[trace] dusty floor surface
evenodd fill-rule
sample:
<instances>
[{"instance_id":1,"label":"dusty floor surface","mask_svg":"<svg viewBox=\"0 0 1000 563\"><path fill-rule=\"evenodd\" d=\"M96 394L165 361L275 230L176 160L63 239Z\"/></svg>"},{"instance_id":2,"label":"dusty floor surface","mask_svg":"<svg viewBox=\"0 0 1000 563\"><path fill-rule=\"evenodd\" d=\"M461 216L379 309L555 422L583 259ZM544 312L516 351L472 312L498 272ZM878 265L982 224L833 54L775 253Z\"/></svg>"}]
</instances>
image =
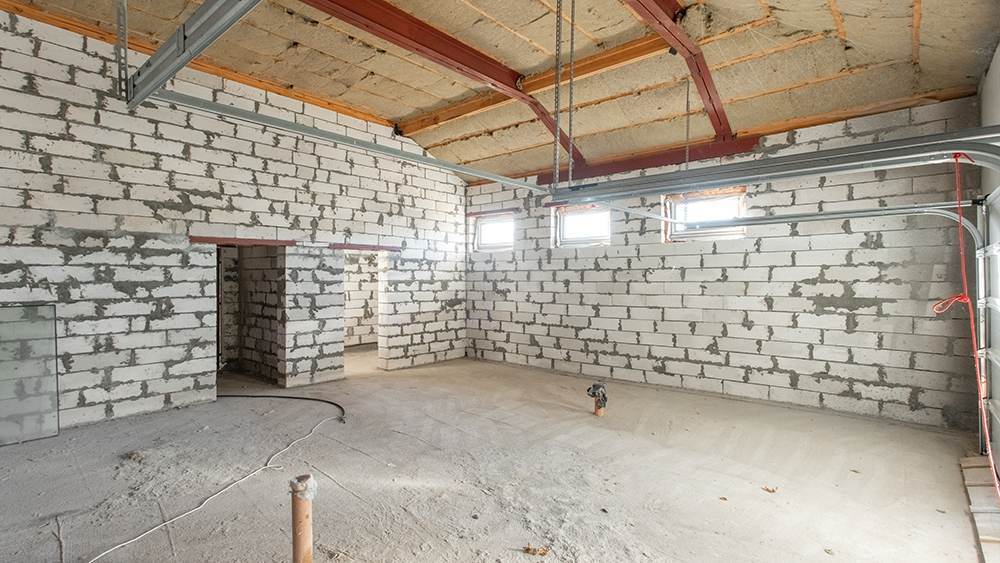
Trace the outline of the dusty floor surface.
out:
<instances>
[{"instance_id":1,"label":"dusty floor surface","mask_svg":"<svg viewBox=\"0 0 1000 563\"><path fill-rule=\"evenodd\" d=\"M264 471L191 516L107 556L101 561L286 561L290 556L288 479L303 472L314 472L320 486L315 506L317 561L978 561L957 461L972 443L969 437L880 421L612 382L608 417L591 416L592 401L583 394L590 381L508 366L463 360L393 373L375 371L370 351L349 357L350 379L282 392L339 400L349 411L346 425L332 420L278 461L285 469ZM133 417L65 431L57 437L0 449L0 562L83 561L195 505L222 486L254 468L336 409L321 403L229 398L177 411ZM250 379L224 381L225 390L277 391ZM527 544L552 547L545 559L520 553Z\"/></svg>"}]
</instances>

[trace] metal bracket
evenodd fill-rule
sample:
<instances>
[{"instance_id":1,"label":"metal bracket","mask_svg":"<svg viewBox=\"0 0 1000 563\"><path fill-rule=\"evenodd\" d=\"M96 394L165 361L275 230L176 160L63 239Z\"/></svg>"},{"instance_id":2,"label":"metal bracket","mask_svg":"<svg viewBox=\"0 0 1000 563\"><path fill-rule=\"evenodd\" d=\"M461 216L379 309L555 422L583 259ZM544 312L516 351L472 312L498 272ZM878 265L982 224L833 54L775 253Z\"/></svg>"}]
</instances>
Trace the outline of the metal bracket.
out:
<instances>
[{"instance_id":1,"label":"metal bracket","mask_svg":"<svg viewBox=\"0 0 1000 563\"><path fill-rule=\"evenodd\" d=\"M116 47L116 58L118 62L118 95L128 102L129 109L133 109L173 78L177 72L202 53L218 38L255 7L262 0L206 0L144 64L129 77L125 54L127 50L127 35L126 0L118 0L118 43Z\"/></svg>"},{"instance_id":2,"label":"metal bracket","mask_svg":"<svg viewBox=\"0 0 1000 563\"><path fill-rule=\"evenodd\" d=\"M1000 298L992 297L985 297L977 301L977 305L984 304L988 308L1000 312Z\"/></svg>"},{"instance_id":3,"label":"metal bracket","mask_svg":"<svg viewBox=\"0 0 1000 563\"><path fill-rule=\"evenodd\" d=\"M116 33L116 42L114 51L117 71L116 85L116 93L118 98L127 102L130 98L128 56L128 22L127 13L128 11L127 0L117 0L116 11L117 26Z\"/></svg>"},{"instance_id":4,"label":"metal bracket","mask_svg":"<svg viewBox=\"0 0 1000 563\"><path fill-rule=\"evenodd\" d=\"M1000 244L996 243L992 243L982 248L977 251L977 257L981 258L985 256L996 256L1000 255Z\"/></svg>"},{"instance_id":5,"label":"metal bracket","mask_svg":"<svg viewBox=\"0 0 1000 563\"><path fill-rule=\"evenodd\" d=\"M987 348L986 351L986 355L981 357L985 357L990 362L1000 368L1000 358L997 357L997 353Z\"/></svg>"}]
</instances>

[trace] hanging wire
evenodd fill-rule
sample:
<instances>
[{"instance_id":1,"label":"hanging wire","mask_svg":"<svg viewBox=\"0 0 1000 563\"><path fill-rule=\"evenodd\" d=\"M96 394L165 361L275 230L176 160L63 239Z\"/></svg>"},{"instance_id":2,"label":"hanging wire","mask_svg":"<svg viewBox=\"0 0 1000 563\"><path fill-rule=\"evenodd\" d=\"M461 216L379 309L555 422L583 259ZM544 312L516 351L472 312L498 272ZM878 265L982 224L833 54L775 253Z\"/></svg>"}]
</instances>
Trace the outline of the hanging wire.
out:
<instances>
[{"instance_id":1,"label":"hanging wire","mask_svg":"<svg viewBox=\"0 0 1000 563\"><path fill-rule=\"evenodd\" d=\"M567 132L569 144L568 157L567 186L572 186L573 178L574 152L573 120L574 106L574 89L575 67L575 35L576 27L575 23L576 5L576 0L570 0L570 16L569 55L568 107L568 132Z\"/></svg>"},{"instance_id":2,"label":"hanging wire","mask_svg":"<svg viewBox=\"0 0 1000 563\"><path fill-rule=\"evenodd\" d=\"M555 79L554 102L554 117L555 125L553 149L553 179L549 190L553 192L560 182L560 143L561 139L560 116L562 65L562 23L563 13L562 0L556 0L555 50Z\"/></svg>"}]
</instances>

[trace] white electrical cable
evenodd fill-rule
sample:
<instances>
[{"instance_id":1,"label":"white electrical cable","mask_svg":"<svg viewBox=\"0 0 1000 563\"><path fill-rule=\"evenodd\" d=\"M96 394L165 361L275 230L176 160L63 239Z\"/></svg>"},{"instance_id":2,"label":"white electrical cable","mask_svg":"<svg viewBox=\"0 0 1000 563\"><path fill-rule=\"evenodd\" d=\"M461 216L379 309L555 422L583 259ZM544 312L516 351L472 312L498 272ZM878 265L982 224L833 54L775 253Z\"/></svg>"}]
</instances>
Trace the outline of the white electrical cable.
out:
<instances>
[{"instance_id":1,"label":"white electrical cable","mask_svg":"<svg viewBox=\"0 0 1000 563\"><path fill-rule=\"evenodd\" d=\"M208 497L195 507L151 528L131 539L109 548L87 562L92 563L117 550L139 540L153 532L200 510L210 502L244 481L267 469L284 469L279 465L273 465L273 461L299 443L313 436L319 427L330 420L342 420L340 416L322 418L306 435L294 440L286 446L269 457L264 465L239 478Z\"/></svg>"}]
</instances>

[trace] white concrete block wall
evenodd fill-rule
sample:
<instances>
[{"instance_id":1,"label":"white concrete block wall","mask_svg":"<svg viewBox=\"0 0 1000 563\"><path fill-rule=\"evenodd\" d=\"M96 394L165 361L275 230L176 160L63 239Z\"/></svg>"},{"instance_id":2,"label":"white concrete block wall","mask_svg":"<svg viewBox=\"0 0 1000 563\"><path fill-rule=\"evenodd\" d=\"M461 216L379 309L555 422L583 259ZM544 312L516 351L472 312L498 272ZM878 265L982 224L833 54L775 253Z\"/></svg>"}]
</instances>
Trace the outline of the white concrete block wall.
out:
<instances>
[{"instance_id":1,"label":"white concrete block wall","mask_svg":"<svg viewBox=\"0 0 1000 563\"><path fill-rule=\"evenodd\" d=\"M284 322L285 258L283 246L243 246L238 248L238 267L239 315L236 319L239 349L238 362L240 371L277 381L283 376Z\"/></svg>"},{"instance_id":2,"label":"white concrete block wall","mask_svg":"<svg viewBox=\"0 0 1000 563\"><path fill-rule=\"evenodd\" d=\"M111 233L51 228L43 224L0 227L0 302L11 303L35 301L56 303L60 423L63 427L108 418L184 405L214 398L216 356L215 249L209 245L192 245L185 236L132 233ZM9 208L0 212L0 217L17 217Z\"/></svg>"},{"instance_id":3,"label":"white concrete block wall","mask_svg":"<svg viewBox=\"0 0 1000 563\"><path fill-rule=\"evenodd\" d=\"M464 284L464 275L450 274L434 271L434 263L414 260L411 251L380 252L378 279L378 362L381 369L390 370L466 356L466 351L455 347L460 343L464 345L467 325Z\"/></svg>"},{"instance_id":4,"label":"white concrete block wall","mask_svg":"<svg viewBox=\"0 0 1000 563\"><path fill-rule=\"evenodd\" d=\"M532 197L528 192L490 185L469 188L469 212L518 208L514 251L469 254L469 356L546 368L587 376L651 383L944 426L969 428L975 425L974 381L967 324L959 310L939 318L930 309L936 300L959 292L954 223L931 217L862 219L751 228L743 239L662 243L660 222L613 213L614 233L610 246L553 248L550 238L550 210L542 207L547 198ZM948 165L824 177L748 186L749 215L826 211L953 200L953 179ZM820 126L764 139L764 153L778 155L955 130L979 124L974 100L965 99ZM659 199L635 199L617 204L659 212ZM976 172L966 175L975 186ZM693 163L702 167L718 161Z\"/></svg>"},{"instance_id":5,"label":"white concrete block wall","mask_svg":"<svg viewBox=\"0 0 1000 563\"><path fill-rule=\"evenodd\" d=\"M110 45L0 11L0 241L0 302L53 301L59 305L61 358L60 399L64 426L213 399L216 362L216 247L189 244L189 236L227 237L383 245L404 248L398 265L414 279L405 297L419 305L420 312L397 316L413 333L388 353L405 365L465 355L465 327L452 320L464 317L464 301L434 302L439 293L464 295L464 184L457 177L437 170L149 102L131 112L113 94L113 53ZM407 150L420 151L416 144L383 127L201 73L184 70L172 89ZM447 334L418 316L452 321L449 342L441 341ZM438 354L411 346L411 341L434 341Z\"/></svg>"},{"instance_id":6,"label":"white concrete block wall","mask_svg":"<svg viewBox=\"0 0 1000 563\"><path fill-rule=\"evenodd\" d=\"M285 268L281 296L284 302L281 332L283 339L280 385L287 387L305 385L343 377L344 325L344 252L325 248L308 248L291 246L280 248Z\"/></svg>"}]
</instances>

